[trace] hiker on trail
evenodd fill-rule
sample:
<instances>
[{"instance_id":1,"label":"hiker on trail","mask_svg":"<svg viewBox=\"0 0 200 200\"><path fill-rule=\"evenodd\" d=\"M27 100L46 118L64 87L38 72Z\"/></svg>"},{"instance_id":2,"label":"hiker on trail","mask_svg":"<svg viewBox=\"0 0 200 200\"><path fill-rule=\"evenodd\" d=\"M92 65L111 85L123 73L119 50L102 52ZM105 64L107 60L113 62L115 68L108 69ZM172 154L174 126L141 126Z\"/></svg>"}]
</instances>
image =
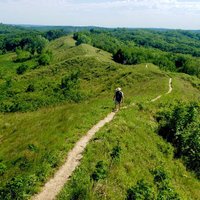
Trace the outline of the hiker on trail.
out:
<instances>
[{"instance_id":1,"label":"hiker on trail","mask_svg":"<svg viewBox=\"0 0 200 200\"><path fill-rule=\"evenodd\" d=\"M124 95L122 91L121 92L121 88L116 88L115 93L113 99L115 102L115 106L114 110L117 111L117 107L118 105L118 110L120 110L121 104L122 102L123 104L124 96Z\"/></svg>"}]
</instances>

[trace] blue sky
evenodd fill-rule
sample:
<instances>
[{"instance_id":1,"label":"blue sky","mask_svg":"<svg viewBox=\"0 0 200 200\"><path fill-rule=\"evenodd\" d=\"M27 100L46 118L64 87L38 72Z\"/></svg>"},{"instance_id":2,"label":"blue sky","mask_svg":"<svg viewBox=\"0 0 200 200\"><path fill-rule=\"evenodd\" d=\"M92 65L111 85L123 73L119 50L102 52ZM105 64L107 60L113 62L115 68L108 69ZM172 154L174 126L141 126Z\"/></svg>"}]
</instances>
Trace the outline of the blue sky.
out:
<instances>
[{"instance_id":1,"label":"blue sky","mask_svg":"<svg viewBox=\"0 0 200 200\"><path fill-rule=\"evenodd\" d=\"M0 0L0 22L4 23L50 25L91 25L109 27L146 27L169 28L192 29L200 29L200 0L98 0L36 0L32 1L28 0Z\"/></svg>"}]
</instances>

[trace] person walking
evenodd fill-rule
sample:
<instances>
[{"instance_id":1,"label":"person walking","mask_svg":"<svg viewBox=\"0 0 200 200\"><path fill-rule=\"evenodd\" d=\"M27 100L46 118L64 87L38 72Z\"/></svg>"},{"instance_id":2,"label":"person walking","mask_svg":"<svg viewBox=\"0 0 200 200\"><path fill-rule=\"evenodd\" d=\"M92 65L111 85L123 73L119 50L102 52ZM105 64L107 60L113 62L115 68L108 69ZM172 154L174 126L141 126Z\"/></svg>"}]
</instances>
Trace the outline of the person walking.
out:
<instances>
[{"instance_id":1,"label":"person walking","mask_svg":"<svg viewBox=\"0 0 200 200\"><path fill-rule=\"evenodd\" d=\"M113 99L115 103L115 106L114 111L116 111L120 110L121 106L122 102L123 104L124 99L124 95L120 87L119 87L115 89L115 93ZM117 108L118 106L118 110Z\"/></svg>"}]
</instances>

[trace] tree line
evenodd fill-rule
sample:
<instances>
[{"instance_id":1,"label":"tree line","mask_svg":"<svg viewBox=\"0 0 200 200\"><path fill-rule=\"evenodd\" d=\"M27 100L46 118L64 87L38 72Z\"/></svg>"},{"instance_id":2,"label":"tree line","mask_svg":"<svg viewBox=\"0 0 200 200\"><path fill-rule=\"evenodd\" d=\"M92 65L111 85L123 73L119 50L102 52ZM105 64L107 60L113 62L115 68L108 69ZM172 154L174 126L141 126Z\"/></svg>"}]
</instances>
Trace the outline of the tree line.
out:
<instances>
[{"instance_id":1,"label":"tree line","mask_svg":"<svg viewBox=\"0 0 200 200\"><path fill-rule=\"evenodd\" d=\"M31 30L23 28L16 26L12 26L1 24L0 25L0 55L8 52L15 51L18 49L22 49L27 51L31 53L33 55L37 53L40 54L45 46L45 43L47 43L47 41L50 41L60 37L67 34L64 30L55 30L41 31Z\"/></svg>"},{"instance_id":2,"label":"tree line","mask_svg":"<svg viewBox=\"0 0 200 200\"><path fill-rule=\"evenodd\" d=\"M138 64L148 62L150 62L164 69L177 72L181 72L200 77L200 57L199 59L200 54L197 53L193 54L193 52L197 50L199 51L197 47L200 47L199 37L199 33L196 33L184 31L169 31L141 30L128 30L124 29L104 30L95 30L91 29L90 31L79 32L74 34L74 39L76 39L76 44L79 45L83 43L91 44L91 45L109 52L113 54L113 59L117 62L124 64ZM142 43L141 41L146 41L144 40L150 41L155 45L147 45L147 43ZM167 46L174 46L174 49L167 48ZM181 42L183 40L185 41L184 45ZM139 43L138 38L142 38ZM186 43L185 38L189 39ZM176 42L173 42L176 37ZM156 45L160 42L161 45ZM186 51L188 47L190 50ZM199 41L196 44L195 41ZM188 46L185 49L185 45ZM180 35L184 35L182 36L179 38ZM196 57L193 55L197 55ZM177 51L176 53L175 48Z\"/></svg>"}]
</instances>

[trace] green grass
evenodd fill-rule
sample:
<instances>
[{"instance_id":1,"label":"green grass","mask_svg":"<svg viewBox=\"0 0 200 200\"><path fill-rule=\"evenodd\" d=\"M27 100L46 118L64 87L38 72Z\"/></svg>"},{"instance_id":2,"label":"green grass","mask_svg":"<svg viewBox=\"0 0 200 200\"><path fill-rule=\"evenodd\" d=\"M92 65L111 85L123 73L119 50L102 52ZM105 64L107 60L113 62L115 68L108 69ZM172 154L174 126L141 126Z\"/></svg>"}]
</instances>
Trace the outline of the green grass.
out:
<instances>
[{"instance_id":1,"label":"green grass","mask_svg":"<svg viewBox=\"0 0 200 200\"><path fill-rule=\"evenodd\" d=\"M147 71L144 64L133 66L124 66L117 64L111 60L111 56L108 52L101 51L88 45L82 45L74 47L66 44L69 40L69 44L73 40L69 37L64 37L58 40L56 40L49 44L49 48L53 50L53 58L57 60L48 66L42 66L33 70L28 70L24 75L12 75L10 86L4 79L4 83L0 84L0 92L1 90L0 100L2 107L1 111L26 111L33 110L50 105L57 105L66 100L65 98L60 96L61 91L59 86L61 83L62 78L78 70L80 71L80 91L86 99L91 97L95 97L100 94L107 95L113 92L115 88L119 86L123 88L124 92L130 96L131 93L137 99L137 95L141 95L145 90L149 89L149 94L145 94L144 98L148 98L154 95L158 94L160 85L158 87L158 92L152 87L152 83L157 81L158 75L161 81L165 79L167 82L167 75L159 70L156 66L149 64L149 68ZM34 85L35 90L31 93L26 91L30 84ZM60 42L64 42L64 47L59 47ZM52 48L58 44L58 51Z\"/></svg>"},{"instance_id":2,"label":"green grass","mask_svg":"<svg viewBox=\"0 0 200 200\"><path fill-rule=\"evenodd\" d=\"M75 47L75 42L71 37L67 36L58 39L49 43L47 49L53 52L53 59L51 65L31 68L22 75L16 75L16 69L21 63L13 63L12 58L16 55L12 54L0 55L0 69L3 74L0 80L1 92L0 101L10 102L18 101L20 105L27 104L32 105L36 102L34 110L27 109L25 113L0 113L0 162L6 166L5 173L0 176L1 188L14 177L35 177L36 181L31 185L31 189L26 189L20 198L26 198L25 192L30 197L42 184L52 176L54 172L64 161L68 152L81 137L96 123L110 112L114 106L112 100L115 88L121 86L125 96L124 105L129 105L134 102L137 106L131 109L122 111L116 116L115 120L100 131L89 145L84 155L83 163L76 171L68 185L63 190L59 198L66 199L74 192L73 187L87 190L88 199L115 199L116 195L120 200L125 197L127 188L135 184L141 177L152 183L153 178L149 170L159 165L163 166L169 173L172 178L171 183L183 199L195 199L199 194L198 189L199 183L192 174L186 171L182 163L172 158L172 147L156 135L156 123L153 117L160 105L178 99L199 101L200 96L198 88L199 80L186 75L169 73L162 71L155 65L149 64L147 69L145 64L125 66L115 63L112 59L111 54L85 44ZM84 99L78 103L61 99L53 93L53 88L58 87L63 77L77 70L80 70L80 90L84 95ZM107 178L91 185L90 175L99 160L105 160L110 167ZM110 164L110 152L118 142L122 148L121 161ZM167 96L169 77L173 77L173 92ZM6 90L3 86L6 81L5 77L10 77L13 82ZM35 91L27 94L26 90L30 83L35 85ZM146 103L161 94L164 96L152 104ZM169 155L165 155L160 150L170 149ZM29 60L29 65L34 66L36 60ZM3 96L4 92L8 92L8 96Z\"/></svg>"},{"instance_id":3,"label":"green grass","mask_svg":"<svg viewBox=\"0 0 200 200\"><path fill-rule=\"evenodd\" d=\"M37 185L51 175L54 169L63 162L67 152L72 148L74 143L94 124L108 113L111 106L106 99L103 100L93 100L79 104L64 104L55 108L53 107L41 109L40 111L25 113L21 113L1 115L1 126L0 130L1 151L0 158L7 167L5 174L1 178L1 184L3 185L13 177L25 175L37 175L39 179ZM28 165L23 168L22 165ZM37 173L45 174L43 176ZM34 147L32 151L31 145ZM47 167L49 169L45 171Z\"/></svg>"},{"instance_id":4,"label":"green grass","mask_svg":"<svg viewBox=\"0 0 200 200\"><path fill-rule=\"evenodd\" d=\"M173 147L156 134L157 124L153 118L153 114L159 104L157 101L155 104L143 104L143 107L139 106L136 106L131 109L123 110L119 112L113 121L98 132L88 146L84 154L80 167L76 170L71 179L59 195L57 199L62 200L73 199L112 199L118 200L125 199L129 188L135 185L137 181L143 179L154 186L155 191L156 191L151 170L161 167L166 171L170 178L170 183L171 185L179 195L181 199L198 199L200 195L199 186L200 188L200 184L199 182L192 173L187 171L181 160L177 160L173 158ZM106 178L98 181L92 181L91 176L95 169L95 165L102 160L107 164L108 170ZM112 161L110 154L117 144L121 147L120 159Z\"/></svg>"}]
</instances>

